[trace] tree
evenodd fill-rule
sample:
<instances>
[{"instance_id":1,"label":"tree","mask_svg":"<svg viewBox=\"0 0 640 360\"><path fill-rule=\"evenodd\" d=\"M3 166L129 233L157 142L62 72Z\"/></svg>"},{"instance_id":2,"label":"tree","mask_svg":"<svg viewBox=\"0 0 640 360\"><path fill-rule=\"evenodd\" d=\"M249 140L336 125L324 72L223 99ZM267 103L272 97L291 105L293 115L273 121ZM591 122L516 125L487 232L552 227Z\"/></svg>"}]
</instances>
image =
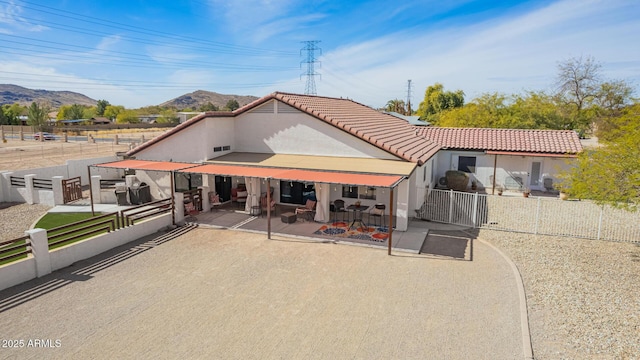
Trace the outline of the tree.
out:
<instances>
[{"instance_id":1,"label":"tree","mask_svg":"<svg viewBox=\"0 0 640 360\"><path fill-rule=\"evenodd\" d=\"M64 105L60 107L58 112L57 119L60 120L74 120L87 118L85 116L85 107L79 104L73 104L71 105Z\"/></svg>"},{"instance_id":2,"label":"tree","mask_svg":"<svg viewBox=\"0 0 640 360\"><path fill-rule=\"evenodd\" d=\"M21 125L20 116L26 114L27 110L26 108L17 103L10 105L6 104L3 106L5 115L7 119L8 124L13 125Z\"/></svg>"},{"instance_id":3,"label":"tree","mask_svg":"<svg viewBox=\"0 0 640 360\"><path fill-rule=\"evenodd\" d=\"M99 116L103 116L106 109L110 104L107 100L98 100L97 103L96 108L95 115Z\"/></svg>"},{"instance_id":4,"label":"tree","mask_svg":"<svg viewBox=\"0 0 640 360\"><path fill-rule=\"evenodd\" d=\"M219 109L218 107L210 102L207 102L207 104L200 106L199 111L205 112L208 111L218 111Z\"/></svg>"},{"instance_id":5,"label":"tree","mask_svg":"<svg viewBox=\"0 0 640 360\"><path fill-rule=\"evenodd\" d=\"M117 116L116 117L116 123L139 123L140 121L136 112L132 110L124 110L120 112L119 112Z\"/></svg>"},{"instance_id":6,"label":"tree","mask_svg":"<svg viewBox=\"0 0 640 360\"><path fill-rule=\"evenodd\" d=\"M167 109L160 112L161 115L156 121L161 124L167 123L178 124L180 119L175 111L171 109Z\"/></svg>"},{"instance_id":7,"label":"tree","mask_svg":"<svg viewBox=\"0 0 640 360\"><path fill-rule=\"evenodd\" d=\"M4 107L0 106L0 125L9 125L9 120L5 114L4 111Z\"/></svg>"},{"instance_id":8,"label":"tree","mask_svg":"<svg viewBox=\"0 0 640 360\"><path fill-rule=\"evenodd\" d=\"M228 100L224 108L225 109L229 111L233 111L239 108L240 106L236 99L230 99L232 100Z\"/></svg>"},{"instance_id":9,"label":"tree","mask_svg":"<svg viewBox=\"0 0 640 360\"><path fill-rule=\"evenodd\" d=\"M571 129L570 125L571 120L563 109L555 100L554 96L541 92L529 92L524 95L515 95L513 103L510 105L511 123L506 127L510 128L533 129L553 129L557 130L566 129Z\"/></svg>"},{"instance_id":10,"label":"tree","mask_svg":"<svg viewBox=\"0 0 640 360\"><path fill-rule=\"evenodd\" d=\"M458 107L437 113L437 120L433 118L438 126L449 127L466 127L493 128L508 127L513 122L510 118L510 111L506 96L498 93L485 93L468 104L462 107Z\"/></svg>"},{"instance_id":11,"label":"tree","mask_svg":"<svg viewBox=\"0 0 640 360\"><path fill-rule=\"evenodd\" d=\"M450 91L444 91L444 86L438 82L426 89L423 101L420 103L416 114L423 120L433 123L437 123L437 116L442 112L448 110L462 107L464 104L464 93L461 89L454 92Z\"/></svg>"},{"instance_id":12,"label":"tree","mask_svg":"<svg viewBox=\"0 0 640 360\"><path fill-rule=\"evenodd\" d=\"M67 112L68 119L83 119L84 117L84 110L85 110L83 106L79 104L74 104L69 107L68 114Z\"/></svg>"},{"instance_id":13,"label":"tree","mask_svg":"<svg viewBox=\"0 0 640 360\"><path fill-rule=\"evenodd\" d=\"M48 114L50 110L50 106L43 104L39 104L33 101L31 105L28 109L28 125L36 127L39 131L43 131L47 123L48 119ZM42 140L43 138L41 135L40 139Z\"/></svg>"},{"instance_id":14,"label":"tree","mask_svg":"<svg viewBox=\"0 0 640 360\"><path fill-rule=\"evenodd\" d=\"M579 155L576 166L561 175L562 179L560 186L562 190L567 192L574 197L593 200L600 204L607 204L632 210L637 210L640 203L640 120L636 117L635 121L622 127L619 136L608 142L604 146L585 151Z\"/></svg>"},{"instance_id":15,"label":"tree","mask_svg":"<svg viewBox=\"0 0 640 360\"><path fill-rule=\"evenodd\" d=\"M126 111L125 110L124 106L119 106L121 105L116 106L112 105L108 105L105 109L105 111L103 115L111 120L113 120L117 118L118 114L124 111Z\"/></svg>"},{"instance_id":16,"label":"tree","mask_svg":"<svg viewBox=\"0 0 640 360\"><path fill-rule=\"evenodd\" d=\"M591 103L596 96L600 85L600 74L601 64L596 62L593 57L585 57L584 60L582 56L578 58L571 58L558 64L557 85L560 98L575 106L577 111L580 112Z\"/></svg>"},{"instance_id":17,"label":"tree","mask_svg":"<svg viewBox=\"0 0 640 360\"><path fill-rule=\"evenodd\" d=\"M395 112L401 114L406 115L407 112L404 100L396 99L392 100L389 100L385 106L384 110L388 112Z\"/></svg>"}]
</instances>

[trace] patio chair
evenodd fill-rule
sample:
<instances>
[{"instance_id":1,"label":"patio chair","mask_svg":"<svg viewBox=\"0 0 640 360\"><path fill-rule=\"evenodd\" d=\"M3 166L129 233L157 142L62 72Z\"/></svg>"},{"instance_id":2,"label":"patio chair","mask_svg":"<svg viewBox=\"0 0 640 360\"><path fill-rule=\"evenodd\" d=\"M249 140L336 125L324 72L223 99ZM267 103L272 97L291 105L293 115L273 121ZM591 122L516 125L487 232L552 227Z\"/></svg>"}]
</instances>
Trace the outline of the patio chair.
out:
<instances>
[{"instance_id":1,"label":"patio chair","mask_svg":"<svg viewBox=\"0 0 640 360\"><path fill-rule=\"evenodd\" d=\"M371 221L373 218L374 222L374 225L377 225L378 221L376 220L379 219L380 226L384 226L384 219L386 206L385 204L377 203L379 204L375 204L373 208L369 211L369 221L371 226Z\"/></svg>"},{"instance_id":2,"label":"patio chair","mask_svg":"<svg viewBox=\"0 0 640 360\"><path fill-rule=\"evenodd\" d=\"M274 216L275 215L276 207L276 202L271 195L271 201L269 206L268 207L267 200L267 194L265 193L261 195L260 201L260 205L262 210L261 214L265 214L265 216L269 207L271 212Z\"/></svg>"},{"instance_id":3,"label":"patio chair","mask_svg":"<svg viewBox=\"0 0 640 360\"><path fill-rule=\"evenodd\" d=\"M543 185L546 191L549 192L553 192L555 189L553 183L553 179L551 178L544 178L543 181Z\"/></svg>"},{"instance_id":4,"label":"patio chair","mask_svg":"<svg viewBox=\"0 0 640 360\"><path fill-rule=\"evenodd\" d=\"M222 202L221 202L219 194L215 194L214 192L210 192L209 195L209 199L210 201L211 211L213 211L215 207L216 208L222 206Z\"/></svg>"},{"instance_id":5,"label":"patio chair","mask_svg":"<svg viewBox=\"0 0 640 360\"><path fill-rule=\"evenodd\" d=\"M337 218L338 214L341 214L341 220L344 221L344 216L345 214L349 215L348 214L345 208L345 204L344 200L340 199L338 199L334 201L334 202L331 206L331 211L333 214L333 222L337 221Z\"/></svg>"},{"instance_id":6,"label":"patio chair","mask_svg":"<svg viewBox=\"0 0 640 360\"><path fill-rule=\"evenodd\" d=\"M318 202L308 199L304 207L300 207L296 208L295 213L296 215L300 215L304 221L305 220L312 221L315 215L315 211L316 203Z\"/></svg>"},{"instance_id":7,"label":"patio chair","mask_svg":"<svg viewBox=\"0 0 640 360\"><path fill-rule=\"evenodd\" d=\"M199 214L199 211L191 201L189 201L184 203L184 207L185 219L186 221L186 218L190 218L192 220L196 220L195 216Z\"/></svg>"}]
</instances>

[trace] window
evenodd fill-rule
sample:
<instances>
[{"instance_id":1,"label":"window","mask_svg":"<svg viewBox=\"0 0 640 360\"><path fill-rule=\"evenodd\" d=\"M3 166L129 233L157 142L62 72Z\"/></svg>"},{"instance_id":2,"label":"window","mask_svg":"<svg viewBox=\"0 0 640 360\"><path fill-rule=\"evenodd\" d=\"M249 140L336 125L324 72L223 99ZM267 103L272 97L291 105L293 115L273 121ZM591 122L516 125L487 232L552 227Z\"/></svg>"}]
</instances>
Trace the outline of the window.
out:
<instances>
[{"instance_id":1,"label":"window","mask_svg":"<svg viewBox=\"0 0 640 360\"><path fill-rule=\"evenodd\" d=\"M178 173L177 171L174 175L175 191L179 192L183 192L189 190L202 186L202 174Z\"/></svg>"},{"instance_id":2,"label":"window","mask_svg":"<svg viewBox=\"0 0 640 360\"><path fill-rule=\"evenodd\" d=\"M458 169L459 171L463 171L469 173L475 173L476 167L476 157L463 156L459 156L458 161Z\"/></svg>"},{"instance_id":3,"label":"window","mask_svg":"<svg viewBox=\"0 0 640 360\"><path fill-rule=\"evenodd\" d=\"M217 146L213 148L214 152L226 151L230 150L230 145L226 145L224 146Z\"/></svg>"},{"instance_id":4,"label":"window","mask_svg":"<svg viewBox=\"0 0 640 360\"><path fill-rule=\"evenodd\" d=\"M362 187L359 195L360 199L366 199L375 200L376 198L376 188L372 187Z\"/></svg>"},{"instance_id":5,"label":"window","mask_svg":"<svg viewBox=\"0 0 640 360\"><path fill-rule=\"evenodd\" d=\"M345 198L358 198L358 187L356 186L351 186L343 185L342 188L342 197Z\"/></svg>"},{"instance_id":6,"label":"window","mask_svg":"<svg viewBox=\"0 0 640 360\"><path fill-rule=\"evenodd\" d=\"M299 182L284 181L280 181L280 203L297 204L304 205L308 199L316 201L315 189L313 184L306 184Z\"/></svg>"}]
</instances>

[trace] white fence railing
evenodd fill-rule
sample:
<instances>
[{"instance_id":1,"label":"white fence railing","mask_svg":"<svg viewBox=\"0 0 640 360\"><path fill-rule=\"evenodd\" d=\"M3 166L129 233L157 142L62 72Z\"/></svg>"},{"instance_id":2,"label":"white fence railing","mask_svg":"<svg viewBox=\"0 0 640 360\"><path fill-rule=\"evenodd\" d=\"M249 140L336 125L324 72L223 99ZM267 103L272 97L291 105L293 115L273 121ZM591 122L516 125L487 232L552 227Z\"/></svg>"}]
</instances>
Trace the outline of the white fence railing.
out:
<instances>
[{"instance_id":1,"label":"white fence railing","mask_svg":"<svg viewBox=\"0 0 640 360\"><path fill-rule=\"evenodd\" d=\"M495 196L491 195L432 189L426 199L424 204L417 213L418 217L427 220L473 227L537 234L566 236L593 239L629 242L640 242L640 212L630 212L608 206L600 206L588 201L562 201L556 198Z\"/></svg>"}]
</instances>

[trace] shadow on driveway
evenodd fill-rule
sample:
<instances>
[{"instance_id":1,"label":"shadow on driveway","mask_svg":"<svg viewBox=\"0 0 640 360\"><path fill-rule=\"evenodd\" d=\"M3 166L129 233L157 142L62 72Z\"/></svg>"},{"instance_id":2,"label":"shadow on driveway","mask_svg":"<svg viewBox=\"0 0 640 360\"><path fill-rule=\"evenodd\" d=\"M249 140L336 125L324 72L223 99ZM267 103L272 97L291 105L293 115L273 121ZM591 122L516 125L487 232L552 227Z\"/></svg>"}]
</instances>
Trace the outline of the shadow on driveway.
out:
<instances>
[{"instance_id":1,"label":"shadow on driveway","mask_svg":"<svg viewBox=\"0 0 640 360\"><path fill-rule=\"evenodd\" d=\"M93 278L93 274L131 258L195 229L197 225L189 224L167 232L153 234L131 242L88 259L80 261L50 274L7 289L0 292L0 313L8 310L78 281L87 281Z\"/></svg>"}]
</instances>

